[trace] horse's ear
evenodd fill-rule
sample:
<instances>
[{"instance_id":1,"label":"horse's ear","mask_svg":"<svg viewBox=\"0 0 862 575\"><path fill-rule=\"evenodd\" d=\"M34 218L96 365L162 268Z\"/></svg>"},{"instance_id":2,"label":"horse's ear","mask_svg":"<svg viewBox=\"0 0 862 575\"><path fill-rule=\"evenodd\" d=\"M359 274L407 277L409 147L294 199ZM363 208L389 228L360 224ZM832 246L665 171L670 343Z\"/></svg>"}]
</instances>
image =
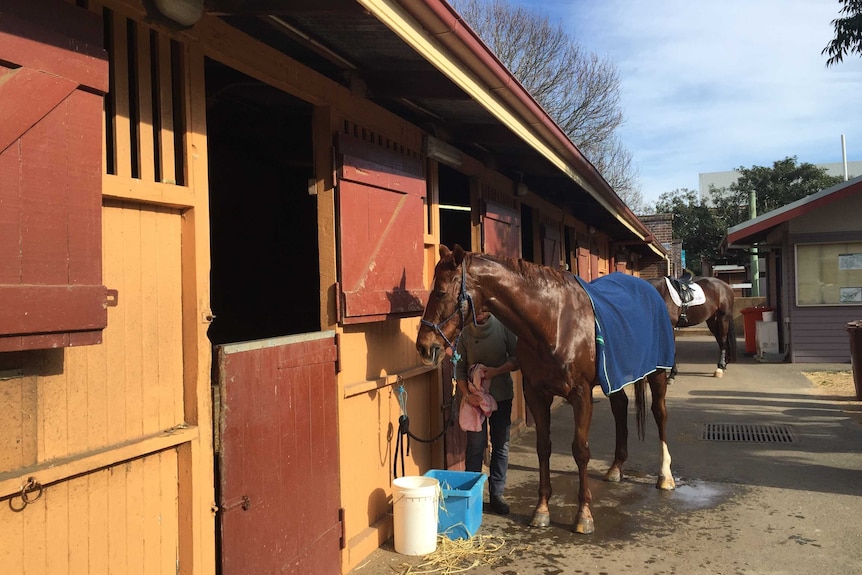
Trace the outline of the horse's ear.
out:
<instances>
[{"instance_id":1,"label":"horse's ear","mask_svg":"<svg viewBox=\"0 0 862 575\"><path fill-rule=\"evenodd\" d=\"M462 262L466 253L463 248L459 244L455 244L453 254L456 267L461 265Z\"/></svg>"},{"instance_id":2,"label":"horse's ear","mask_svg":"<svg viewBox=\"0 0 862 575\"><path fill-rule=\"evenodd\" d=\"M439 249L440 259L444 259L446 257L451 253L449 249L446 245L440 244Z\"/></svg>"}]
</instances>

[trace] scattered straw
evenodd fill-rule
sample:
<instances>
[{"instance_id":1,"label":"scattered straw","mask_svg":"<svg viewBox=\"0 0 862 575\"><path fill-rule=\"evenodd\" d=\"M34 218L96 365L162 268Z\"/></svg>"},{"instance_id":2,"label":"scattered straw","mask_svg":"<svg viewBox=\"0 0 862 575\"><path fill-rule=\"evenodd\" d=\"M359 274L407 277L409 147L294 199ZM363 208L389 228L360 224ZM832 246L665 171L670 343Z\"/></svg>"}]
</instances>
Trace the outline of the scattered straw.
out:
<instances>
[{"instance_id":1,"label":"scattered straw","mask_svg":"<svg viewBox=\"0 0 862 575\"><path fill-rule=\"evenodd\" d=\"M855 389L853 372L849 370L845 371L830 371L802 372L819 390L839 395L844 394L852 397L855 396Z\"/></svg>"},{"instance_id":2,"label":"scattered straw","mask_svg":"<svg viewBox=\"0 0 862 575\"><path fill-rule=\"evenodd\" d=\"M505 540L499 536L477 535L469 539L450 539L444 535L438 535L437 542L437 549L432 553L424 556L419 564L413 565L402 563L392 569L400 575L410 575L439 574L448 575L466 572L476 567L495 565L505 556L521 550L529 551L529 546L511 549L508 553L504 552Z\"/></svg>"}]
</instances>

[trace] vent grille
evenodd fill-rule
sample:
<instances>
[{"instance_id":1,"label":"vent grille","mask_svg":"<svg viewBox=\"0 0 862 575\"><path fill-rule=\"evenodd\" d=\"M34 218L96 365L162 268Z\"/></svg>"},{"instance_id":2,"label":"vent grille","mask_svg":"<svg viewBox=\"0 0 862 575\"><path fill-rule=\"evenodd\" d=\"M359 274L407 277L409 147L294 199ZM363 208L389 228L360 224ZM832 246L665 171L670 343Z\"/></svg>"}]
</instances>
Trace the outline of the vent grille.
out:
<instances>
[{"instance_id":1,"label":"vent grille","mask_svg":"<svg viewBox=\"0 0 862 575\"><path fill-rule=\"evenodd\" d=\"M760 443L791 443L795 440L791 427L786 425L742 424L708 423L702 427L700 439L711 441L749 442Z\"/></svg>"}]
</instances>

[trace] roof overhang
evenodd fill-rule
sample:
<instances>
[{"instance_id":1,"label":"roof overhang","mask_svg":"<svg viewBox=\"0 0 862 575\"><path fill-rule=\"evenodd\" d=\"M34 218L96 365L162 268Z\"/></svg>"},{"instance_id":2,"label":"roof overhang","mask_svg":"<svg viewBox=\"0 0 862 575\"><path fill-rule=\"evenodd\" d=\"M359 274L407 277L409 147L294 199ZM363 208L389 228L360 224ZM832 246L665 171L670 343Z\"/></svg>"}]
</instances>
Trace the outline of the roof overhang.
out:
<instances>
[{"instance_id":1,"label":"roof overhang","mask_svg":"<svg viewBox=\"0 0 862 575\"><path fill-rule=\"evenodd\" d=\"M413 123L440 140L477 159L515 181L523 182L533 193L573 214L579 219L607 232L613 241L633 241L632 249L664 257L668 254L587 159L454 10L442 0L204 0L206 12L354 91L361 91L370 100Z\"/></svg>"},{"instance_id":2,"label":"roof overhang","mask_svg":"<svg viewBox=\"0 0 862 575\"><path fill-rule=\"evenodd\" d=\"M768 235L780 225L802 215L806 214L840 199L862 192L862 175L808 196L750 220L729 228L721 243L722 249L733 249L759 247L761 243L766 242Z\"/></svg>"}]
</instances>

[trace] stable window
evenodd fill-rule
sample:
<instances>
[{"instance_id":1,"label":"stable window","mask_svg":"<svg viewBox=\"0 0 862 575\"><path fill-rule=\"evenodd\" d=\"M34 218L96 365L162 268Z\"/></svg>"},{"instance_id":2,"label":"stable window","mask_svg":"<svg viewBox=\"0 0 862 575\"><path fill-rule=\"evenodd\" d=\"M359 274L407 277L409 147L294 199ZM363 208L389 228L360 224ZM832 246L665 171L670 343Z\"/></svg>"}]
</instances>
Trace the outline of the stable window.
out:
<instances>
[{"instance_id":1,"label":"stable window","mask_svg":"<svg viewBox=\"0 0 862 575\"><path fill-rule=\"evenodd\" d=\"M36 0L26 3L12 3L0 19L0 352L101 343L101 330L107 325L107 289L102 285L101 242L102 113L104 95L108 88L108 61L103 46L101 16L57 0Z\"/></svg>"},{"instance_id":2,"label":"stable window","mask_svg":"<svg viewBox=\"0 0 862 575\"><path fill-rule=\"evenodd\" d=\"M838 242L815 244L796 244L796 296L798 306L838 305L862 305L862 242Z\"/></svg>"},{"instance_id":3,"label":"stable window","mask_svg":"<svg viewBox=\"0 0 862 575\"><path fill-rule=\"evenodd\" d=\"M382 320L387 318L421 314L427 297L423 279L424 259L424 200L426 196L426 185L420 156L341 133L337 143L340 170L338 176L339 258L339 318L342 323L357 323Z\"/></svg>"}]
</instances>

